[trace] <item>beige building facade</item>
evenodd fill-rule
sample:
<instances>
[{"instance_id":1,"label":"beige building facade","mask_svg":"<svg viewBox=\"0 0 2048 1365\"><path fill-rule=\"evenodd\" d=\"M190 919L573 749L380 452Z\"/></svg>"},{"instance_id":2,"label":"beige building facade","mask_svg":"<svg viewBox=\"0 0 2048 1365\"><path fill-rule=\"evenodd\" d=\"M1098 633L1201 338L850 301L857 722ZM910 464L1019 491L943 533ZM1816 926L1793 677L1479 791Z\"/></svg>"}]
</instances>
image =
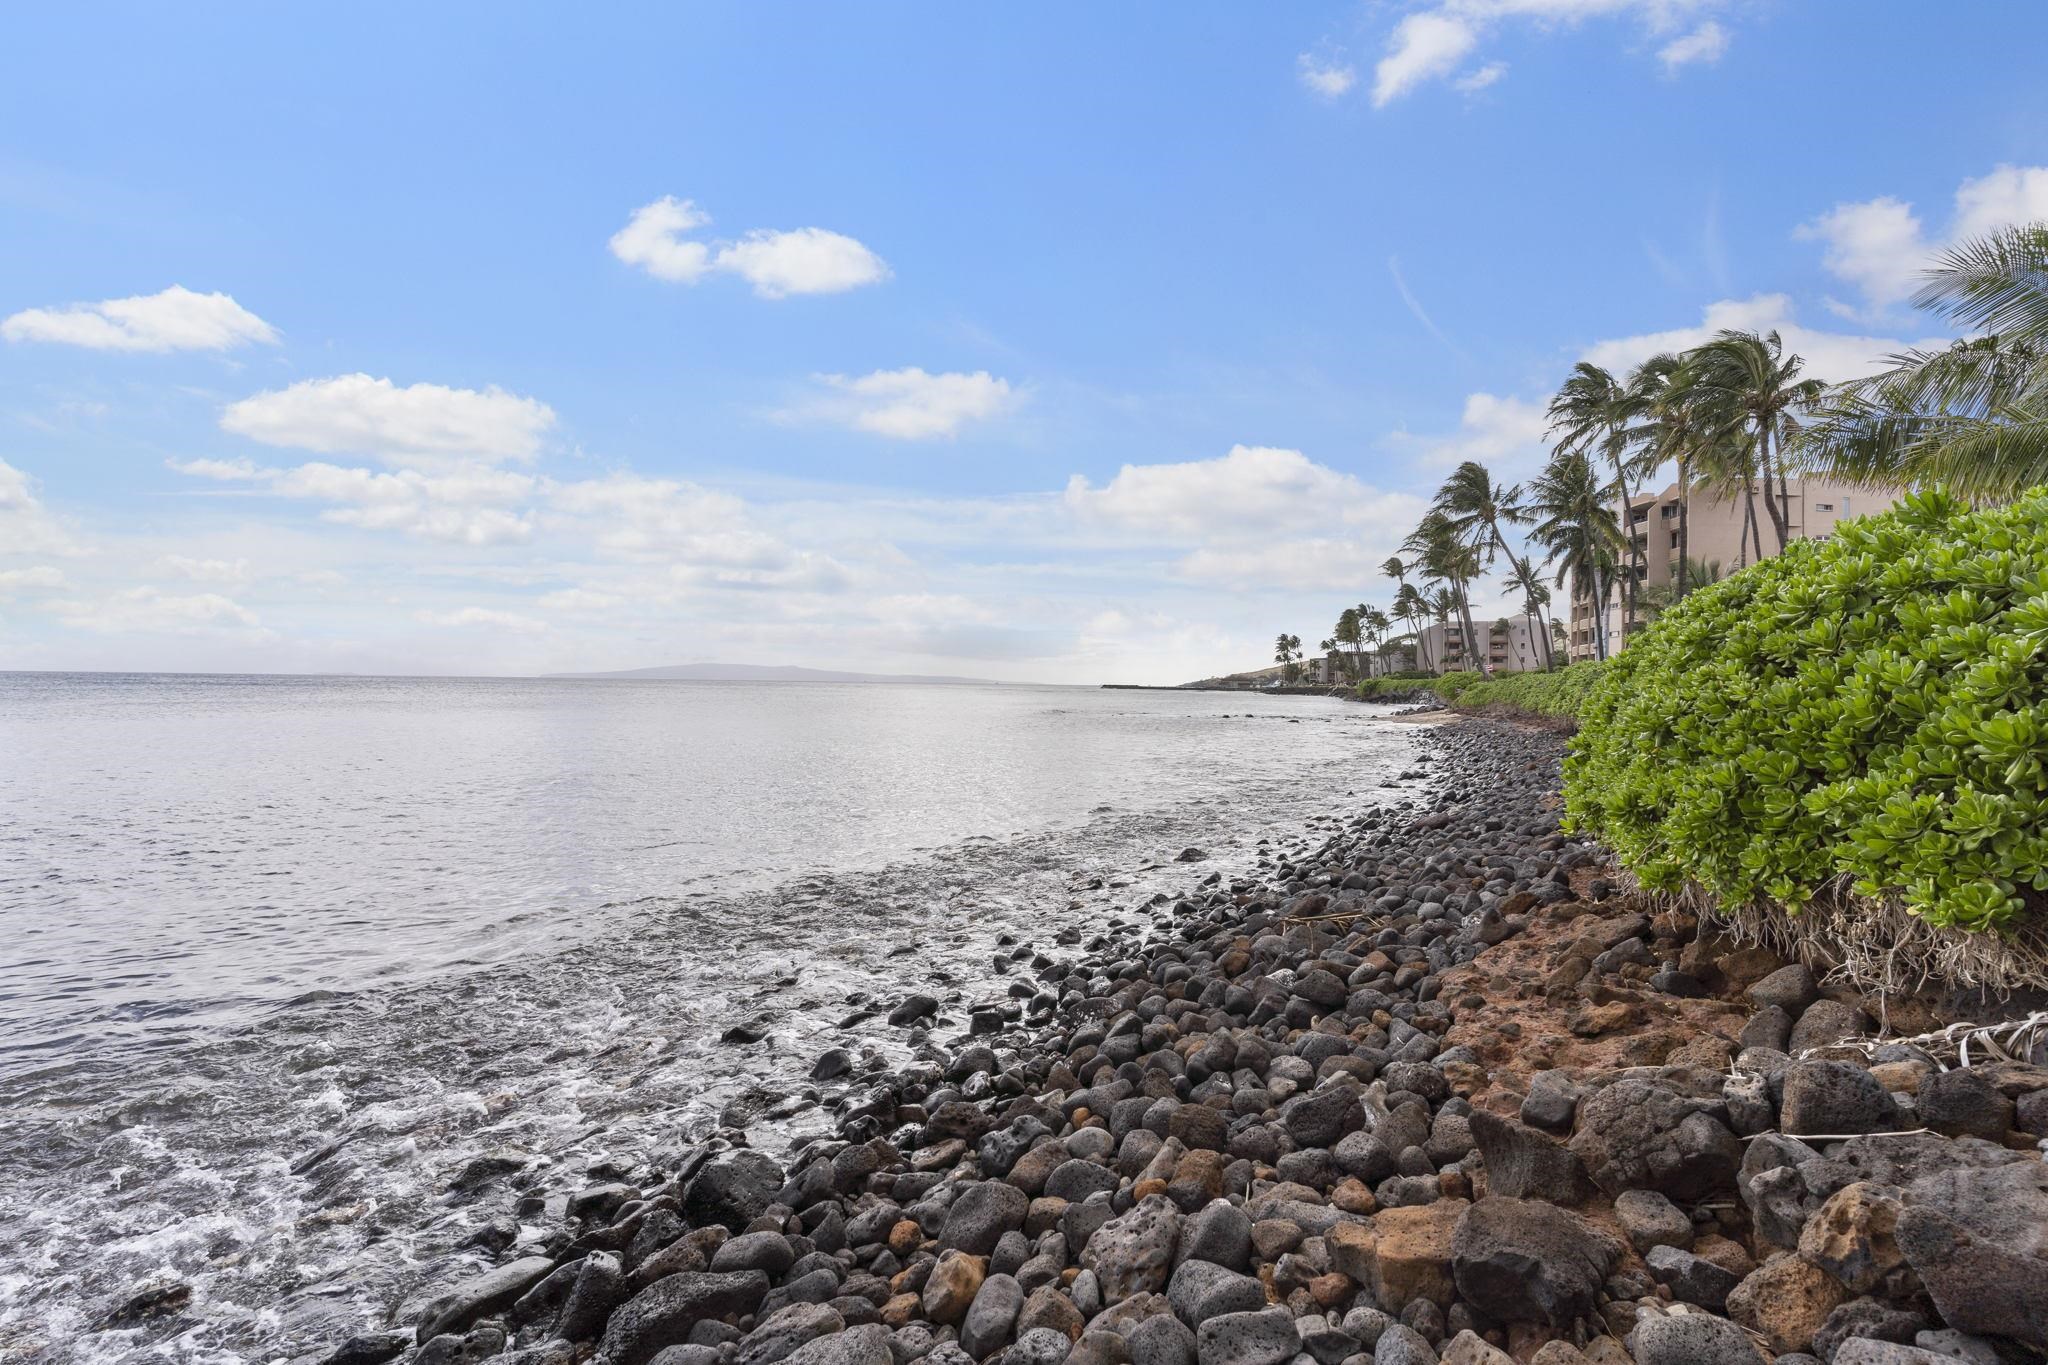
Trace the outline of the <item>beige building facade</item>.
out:
<instances>
[{"instance_id":1,"label":"beige building facade","mask_svg":"<svg viewBox=\"0 0 2048 1365\"><path fill-rule=\"evenodd\" d=\"M1631 504L1629 532L1635 543L1638 587L1675 583L1679 556L1679 507L1689 503L1686 521L1687 554L1693 561L1717 567L1722 578L1757 558L1753 539L1744 532L1744 499L1695 489L1686 500L1676 482L1659 493L1638 496ZM1792 477L1777 497L1788 522L1788 539L1827 539L1841 521L1886 509L1897 501L1893 494L1852 487L1825 479ZM1568 657L1573 662L1597 656L1596 620L1590 599L1573 600L1568 633ZM1764 557L1777 553L1776 536L1758 484L1755 513ZM1623 643L1619 583L1606 611L1610 650ZM1630 635L1647 623L1640 608L1629 628Z\"/></svg>"}]
</instances>

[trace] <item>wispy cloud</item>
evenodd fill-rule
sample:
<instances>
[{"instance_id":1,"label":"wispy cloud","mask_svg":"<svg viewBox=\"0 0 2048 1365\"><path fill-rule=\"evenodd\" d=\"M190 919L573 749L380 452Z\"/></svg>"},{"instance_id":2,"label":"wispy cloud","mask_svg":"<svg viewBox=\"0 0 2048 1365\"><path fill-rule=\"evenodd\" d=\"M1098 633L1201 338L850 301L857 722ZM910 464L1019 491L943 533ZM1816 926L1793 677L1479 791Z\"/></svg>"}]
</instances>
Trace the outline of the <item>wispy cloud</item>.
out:
<instances>
[{"instance_id":1,"label":"wispy cloud","mask_svg":"<svg viewBox=\"0 0 2048 1365\"><path fill-rule=\"evenodd\" d=\"M1674 74L1683 67L1696 64L1714 64L1728 51L1730 36L1726 29L1716 21L1708 20L1690 32L1662 46L1657 55L1667 74Z\"/></svg>"},{"instance_id":2,"label":"wispy cloud","mask_svg":"<svg viewBox=\"0 0 2048 1365\"><path fill-rule=\"evenodd\" d=\"M1311 53L1302 53L1297 59L1297 74L1302 85L1312 93L1326 99L1337 99L1348 93L1358 83L1358 73L1355 67L1337 57L1326 57Z\"/></svg>"},{"instance_id":3,"label":"wispy cloud","mask_svg":"<svg viewBox=\"0 0 2048 1365\"><path fill-rule=\"evenodd\" d=\"M1464 353L1435 322L1411 290L1402 271L1397 257L1390 256L1387 261L1388 270L1399 296L1410 313L1433 337L1449 349L1462 357Z\"/></svg>"},{"instance_id":4,"label":"wispy cloud","mask_svg":"<svg viewBox=\"0 0 2048 1365\"><path fill-rule=\"evenodd\" d=\"M816 226L783 231L757 228L734 241L708 243L685 235L710 224L711 218L691 201L665 196L634 211L627 224L609 239L609 250L618 260L671 283L694 284L711 272L729 273L747 280L758 296L769 298L841 292L886 280L891 272L880 256L852 237Z\"/></svg>"},{"instance_id":5,"label":"wispy cloud","mask_svg":"<svg viewBox=\"0 0 2048 1365\"><path fill-rule=\"evenodd\" d=\"M823 421L886 437L909 441L956 436L969 423L986 421L1010 409L1020 397L1008 382L985 371L966 373L930 373L916 366L855 376L818 375L819 391L804 401L780 411L777 416L788 421Z\"/></svg>"}]
</instances>

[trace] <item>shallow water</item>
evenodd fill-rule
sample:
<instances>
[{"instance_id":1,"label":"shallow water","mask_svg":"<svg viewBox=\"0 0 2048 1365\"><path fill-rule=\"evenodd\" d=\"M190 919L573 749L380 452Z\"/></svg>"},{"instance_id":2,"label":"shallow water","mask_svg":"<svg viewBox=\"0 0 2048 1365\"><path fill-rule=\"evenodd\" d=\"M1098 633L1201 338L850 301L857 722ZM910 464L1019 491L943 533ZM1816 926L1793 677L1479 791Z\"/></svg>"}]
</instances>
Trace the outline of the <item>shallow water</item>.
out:
<instances>
[{"instance_id":1,"label":"shallow water","mask_svg":"<svg viewBox=\"0 0 2048 1365\"><path fill-rule=\"evenodd\" d=\"M850 1016L916 988L972 1000L1002 993L990 961L1004 933L1049 946L1058 928L1137 922L1151 898L1257 866L1261 842L1296 839L1339 810L1399 797L1412 734L1373 708L1314 699L1199 693L857 685L0 675L0 940L10 944L0 988L0 1360L294 1360L390 1318L408 1300L485 1262L465 1240L512 1205L506 1188L458 1199L447 1182L480 1151L516 1149L545 1189L573 1186L592 1161L672 1151L726 1119L771 1151L829 1122L806 1078L815 1055L836 1044L905 1057L902 1031ZM140 1287L189 1285L189 1304L135 1325L106 1322ZM721 1044L725 1028L749 1020L768 1030L759 1044ZM1213 855L1192 867L1170 861L1188 843Z\"/></svg>"}]
</instances>

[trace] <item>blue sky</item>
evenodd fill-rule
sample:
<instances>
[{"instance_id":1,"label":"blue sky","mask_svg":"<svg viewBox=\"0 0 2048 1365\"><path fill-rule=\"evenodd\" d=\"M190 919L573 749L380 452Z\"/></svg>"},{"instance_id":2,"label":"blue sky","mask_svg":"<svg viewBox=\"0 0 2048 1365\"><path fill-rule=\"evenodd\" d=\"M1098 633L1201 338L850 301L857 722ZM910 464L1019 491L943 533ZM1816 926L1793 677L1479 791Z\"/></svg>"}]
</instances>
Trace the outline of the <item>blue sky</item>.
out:
<instances>
[{"instance_id":1,"label":"blue sky","mask_svg":"<svg viewBox=\"0 0 2048 1365\"><path fill-rule=\"evenodd\" d=\"M1713 325L1775 326L1830 379L1941 330L1906 304L1914 270L1955 233L2048 213L2048 9L2001 7L1998 42L1914 6L1611 0L1428 0L1410 5L613 6L594 17L543 6L41 7L16 14L0 65L0 667L519 673L719 659L1071 681L1169 681L1262 662L1280 628L1318 640L1343 605L1391 596L1375 574L1450 463L1472 455L1519 479L1542 460L1540 402L1581 355L1622 366Z\"/></svg>"}]
</instances>

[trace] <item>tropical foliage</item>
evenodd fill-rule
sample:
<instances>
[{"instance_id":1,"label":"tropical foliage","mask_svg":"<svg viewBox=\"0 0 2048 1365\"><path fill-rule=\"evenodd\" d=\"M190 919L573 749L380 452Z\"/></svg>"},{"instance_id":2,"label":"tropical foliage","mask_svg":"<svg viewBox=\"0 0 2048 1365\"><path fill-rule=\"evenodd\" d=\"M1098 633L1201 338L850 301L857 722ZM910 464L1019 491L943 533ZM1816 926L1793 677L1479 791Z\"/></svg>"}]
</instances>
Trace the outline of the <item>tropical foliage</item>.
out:
<instances>
[{"instance_id":1,"label":"tropical foliage","mask_svg":"<svg viewBox=\"0 0 2048 1365\"><path fill-rule=\"evenodd\" d=\"M1571 824L1603 838L1648 886L1671 891L1696 882L1732 911L1770 901L1794 911L1819 895L1841 892L1898 904L1938 928L2007 929L2048 904L2048 489L1999 508L1975 511L1943 492L1915 494L1894 512L1847 523L1830 542L1793 542L1785 553L1690 594L1602 672L1592 687L1566 767L1566 807Z\"/></svg>"}]
</instances>

